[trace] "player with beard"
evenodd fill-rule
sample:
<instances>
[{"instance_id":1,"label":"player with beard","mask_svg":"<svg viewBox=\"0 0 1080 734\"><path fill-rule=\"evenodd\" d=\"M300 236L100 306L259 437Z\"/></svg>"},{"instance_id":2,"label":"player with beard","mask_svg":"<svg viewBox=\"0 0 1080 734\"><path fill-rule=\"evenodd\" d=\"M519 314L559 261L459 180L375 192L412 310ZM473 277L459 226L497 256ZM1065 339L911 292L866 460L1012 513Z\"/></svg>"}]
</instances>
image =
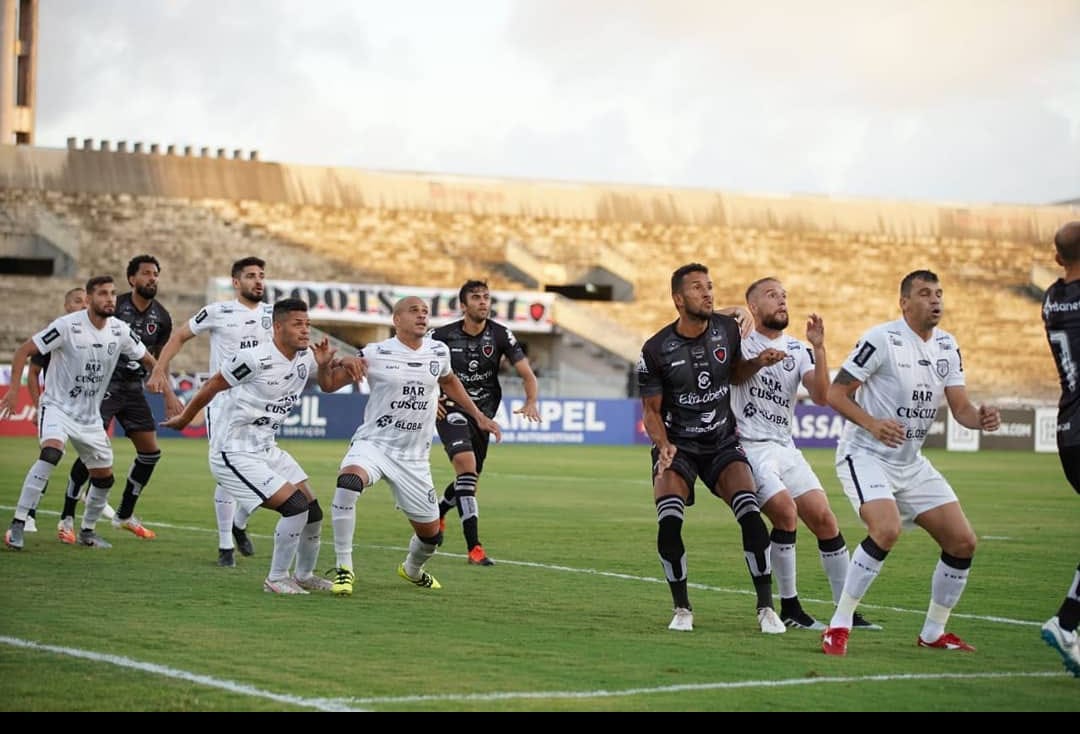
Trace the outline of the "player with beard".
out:
<instances>
[{"instance_id":1,"label":"player with beard","mask_svg":"<svg viewBox=\"0 0 1080 734\"><path fill-rule=\"evenodd\" d=\"M699 477L710 492L727 503L740 526L744 556L755 590L758 622L762 633L780 634L787 630L773 608L769 532L761 516L753 476L738 438L730 403L730 386L785 358L784 352L769 347L750 360L741 354L741 334L735 317L713 312L713 284L704 265L692 262L675 270L671 277L671 294L679 318L645 341L637 367L638 383L642 399L644 428L652 441L652 482L658 523L657 549L673 601L674 615L667 628L677 631L693 631L693 614L688 595L687 553L682 536L685 508L695 503L695 484Z\"/></svg>"},{"instance_id":2,"label":"player with beard","mask_svg":"<svg viewBox=\"0 0 1080 734\"><path fill-rule=\"evenodd\" d=\"M53 354L38 412L39 456L26 474L11 526L5 534L5 544L14 551L23 549L25 524L30 509L36 506L52 472L61 461L66 443L70 441L88 468L90 485L78 540L81 545L100 548L111 546L96 533L96 524L107 502L109 491L114 484L112 447L101 417L101 406L109 379L118 363L133 359L146 368L152 368L155 360L125 322L115 318L116 292L112 276L95 276L86 283L88 308L60 317L21 346L13 356L11 385L0 404L0 421L16 412L23 370L27 360L37 354Z\"/></svg>"},{"instance_id":3,"label":"player with beard","mask_svg":"<svg viewBox=\"0 0 1080 734\"><path fill-rule=\"evenodd\" d=\"M767 276L752 283L746 291L746 302L757 328L742 341L742 357L750 360L768 348L785 352L786 358L759 371L748 380L733 387L732 406L737 421L739 438L752 468L761 510L771 520L771 562L780 597L780 617L788 627L823 631L826 626L804 611L797 595L795 542L798 519L802 519L817 539L821 562L829 581L834 603L839 601L849 563L847 547L820 481L792 438L795 405L800 384L804 386L815 404L826 405L829 382L823 318L812 312L806 322L806 343L783 333L789 324L786 290L777 278ZM852 627L879 629L856 612Z\"/></svg>"},{"instance_id":4,"label":"player with beard","mask_svg":"<svg viewBox=\"0 0 1080 734\"><path fill-rule=\"evenodd\" d=\"M235 299L208 304L177 329L163 348L157 365L147 382L147 388L154 392L170 390L169 364L185 343L199 334L210 333L209 373L214 375L241 349L251 348L269 342L273 337L273 306L263 302L265 274L265 260L251 256L233 262L231 273ZM214 495L218 534L218 565L224 567L236 566L234 549L238 548L243 556L254 555L253 544L246 532L249 510L238 506L233 495L217 483ZM205 426L212 447L217 401L213 399L205 409ZM178 415L181 409L177 401L175 409L167 406L167 417Z\"/></svg>"},{"instance_id":5,"label":"player with beard","mask_svg":"<svg viewBox=\"0 0 1080 734\"><path fill-rule=\"evenodd\" d=\"M431 337L449 346L452 368L473 401L484 415L494 419L501 402L502 392L498 374L501 361L504 356L517 371L523 381L525 404L513 411L531 421L540 421L538 406L538 382L522 347L508 328L490 319L491 297L486 281L468 280L459 290L459 305L463 312L463 318L434 329ZM495 565L479 542L478 527L477 485L485 463L491 434L481 429L468 413L445 395L441 395L438 403L436 428L456 476L445 488L439 506L441 532L445 527L445 515L456 505L467 547L468 564L482 566Z\"/></svg>"},{"instance_id":6,"label":"player with beard","mask_svg":"<svg viewBox=\"0 0 1080 734\"><path fill-rule=\"evenodd\" d=\"M162 454L157 441L156 423L146 398L142 383L149 372L138 361L121 360L113 372L101 405L102 419L107 430L113 419L117 419L135 448L136 455L129 469L121 501L112 518L113 527L125 529L144 539L153 539L157 533L143 525L133 511ZM126 275L131 291L117 296L115 317L128 324L132 333L156 359L172 332L172 320L167 310L156 299L161 266L153 255L144 254L132 258L127 265ZM89 471L80 457L71 468L58 534L60 541L75 544L74 523L75 507L84 484L89 478ZM165 400L175 402L176 398L170 387Z\"/></svg>"},{"instance_id":7,"label":"player with beard","mask_svg":"<svg viewBox=\"0 0 1080 734\"><path fill-rule=\"evenodd\" d=\"M955 421L972 430L995 431L1000 427L1000 410L992 405L976 406L967 395L962 357L954 336L938 327L943 315L943 290L936 274L928 270L916 270L903 277L900 287L901 318L872 327L863 334L828 388L828 403L847 420L836 450L836 472L845 493L867 529L867 535L852 553L843 589L827 629L822 634L822 651L828 655L845 655L855 610L877 577L903 530L918 525L931 536L942 551L931 577L930 603L916 644L920 647L952 651L975 651L974 647L945 629L967 583L978 539L951 485L920 451L942 403L946 401Z\"/></svg>"}]
</instances>

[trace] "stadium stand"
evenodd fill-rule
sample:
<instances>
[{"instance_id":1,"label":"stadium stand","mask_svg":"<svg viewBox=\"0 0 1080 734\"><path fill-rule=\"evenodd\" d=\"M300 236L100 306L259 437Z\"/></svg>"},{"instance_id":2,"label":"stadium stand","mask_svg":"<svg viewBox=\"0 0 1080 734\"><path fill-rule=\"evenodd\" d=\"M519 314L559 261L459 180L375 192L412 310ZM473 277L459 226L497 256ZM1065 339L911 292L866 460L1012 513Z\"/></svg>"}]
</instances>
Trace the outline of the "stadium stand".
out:
<instances>
[{"instance_id":1,"label":"stadium stand","mask_svg":"<svg viewBox=\"0 0 1080 734\"><path fill-rule=\"evenodd\" d=\"M561 343L542 343L534 361L549 372L563 364L601 384L623 386L642 340L673 317L667 278L677 265L698 260L711 266L718 305L741 303L746 284L768 273L782 278L789 290L794 324L812 310L826 317L829 350L835 367L867 325L897 316L898 280L911 269L929 268L941 275L946 292L945 327L961 338L972 395L1008 401L1046 401L1058 392L1032 287L1033 273L1055 272L1049 241L1056 226L1078 216L1076 206L963 206L910 202L837 200L818 197L757 197L716 192L461 178L295 166L258 161L95 150L0 146L0 256L27 263L41 257L53 263L53 276L0 274L5 299L0 338L0 360L6 360L19 342L56 314L58 292L96 272L119 272L130 255L149 250L165 262L162 301L180 319L205 302L208 279L225 274L232 260L255 252L269 261L271 278L452 287L471 277L485 277L494 290L522 290L572 284L609 286L609 300L557 300L554 312ZM178 369L197 369L206 356L186 349Z\"/></svg>"}]
</instances>

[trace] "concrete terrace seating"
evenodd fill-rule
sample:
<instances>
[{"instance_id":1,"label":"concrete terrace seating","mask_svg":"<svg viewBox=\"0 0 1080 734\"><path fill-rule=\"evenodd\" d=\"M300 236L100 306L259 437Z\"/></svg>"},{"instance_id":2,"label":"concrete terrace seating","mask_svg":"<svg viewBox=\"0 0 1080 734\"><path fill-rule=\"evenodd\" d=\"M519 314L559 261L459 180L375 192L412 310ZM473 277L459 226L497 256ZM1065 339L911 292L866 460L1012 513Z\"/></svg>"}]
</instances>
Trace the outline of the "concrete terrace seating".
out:
<instances>
[{"instance_id":1,"label":"concrete terrace seating","mask_svg":"<svg viewBox=\"0 0 1080 734\"><path fill-rule=\"evenodd\" d=\"M134 254L151 251L163 261L162 300L179 321L204 302L207 278L225 275L232 260L252 253L267 258L269 277L325 281L378 282L453 288L473 277L486 278L493 289L524 289L504 268L507 242L524 243L536 259L578 269L617 258L620 275L633 281L634 301L585 304L606 322L617 321L642 339L675 317L668 289L672 269L696 260L710 266L718 306L742 303L746 285L765 274L780 277L789 290L793 333L802 335L804 315L815 310L825 317L831 365L837 367L866 326L897 317L899 278L913 269L928 268L940 274L947 295L944 327L957 335L963 348L970 390L976 396L1053 399L1058 388L1035 300L1023 294L1034 262L1051 262L1048 243L969 238L884 236L835 231L549 218L518 214L322 206L248 200L192 199L0 189L0 209L7 211L41 207L68 230L79 249L78 281L98 272L111 272L122 280L124 263ZM0 351L6 353L59 312L59 280L5 277L0 283L16 297L5 302ZM38 281L38 287L19 290L17 282ZM201 354L189 360L196 370L206 359Z\"/></svg>"}]
</instances>

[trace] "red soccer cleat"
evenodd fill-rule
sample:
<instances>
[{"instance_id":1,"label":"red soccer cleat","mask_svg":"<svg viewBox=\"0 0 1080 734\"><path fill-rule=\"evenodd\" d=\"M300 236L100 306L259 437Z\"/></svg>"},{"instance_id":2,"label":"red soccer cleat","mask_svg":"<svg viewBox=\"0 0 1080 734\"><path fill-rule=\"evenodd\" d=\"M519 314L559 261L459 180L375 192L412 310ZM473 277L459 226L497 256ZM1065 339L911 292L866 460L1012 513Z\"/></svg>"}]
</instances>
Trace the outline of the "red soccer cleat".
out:
<instances>
[{"instance_id":1,"label":"red soccer cleat","mask_svg":"<svg viewBox=\"0 0 1080 734\"><path fill-rule=\"evenodd\" d=\"M976 648L965 642L954 634L950 633L944 633L935 642L926 642L920 636L917 641L918 647L974 652Z\"/></svg>"},{"instance_id":2,"label":"red soccer cleat","mask_svg":"<svg viewBox=\"0 0 1080 734\"><path fill-rule=\"evenodd\" d=\"M828 627L822 634L822 650L826 655L841 656L846 655L847 643L851 629L839 627Z\"/></svg>"}]
</instances>

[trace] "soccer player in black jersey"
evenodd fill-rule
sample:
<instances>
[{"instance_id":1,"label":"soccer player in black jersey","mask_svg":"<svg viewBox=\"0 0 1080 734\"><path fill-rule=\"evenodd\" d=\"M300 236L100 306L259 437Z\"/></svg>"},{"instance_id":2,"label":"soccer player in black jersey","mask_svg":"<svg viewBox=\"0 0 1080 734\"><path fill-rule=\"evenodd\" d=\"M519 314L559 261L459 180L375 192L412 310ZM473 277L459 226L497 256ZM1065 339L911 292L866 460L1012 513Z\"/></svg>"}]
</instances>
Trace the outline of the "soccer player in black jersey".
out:
<instances>
[{"instance_id":1,"label":"soccer player in black jersey","mask_svg":"<svg viewBox=\"0 0 1080 734\"><path fill-rule=\"evenodd\" d=\"M112 526L128 530L140 538L149 539L156 537L156 533L143 525L134 514L135 504L149 480L161 455L157 440L156 423L145 396L143 382L149 373L139 362L121 360L113 373L101 406L102 419L106 427L116 418L135 447L136 455L128 472L121 502L112 519ZM156 359L172 332L172 321L169 313L156 299L160 269L159 261L153 255L143 254L132 258L127 265L127 280L132 290L117 297L115 316L129 325L132 332ZM61 521L65 527L73 523L75 507L82 486L90 476L82 460L77 460L71 469ZM63 542L74 543L74 535L67 535L61 526L57 535ZM166 393L166 402L177 400L170 387Z\"/></svg>"},{"instance_id":2,"label":"soccer player in black jersey","mask_svg":"<svg viewBox=\"0 0 1080 734\"><path fill-rule=\"evenodd\" d=\"M694 486L699 476L711 492L728 503L741 527L744 553L757 596L758 620L762 633L781 634L787 629L773 608L769 532L760 514L752 472L735 432L736 424L730 405L730 384L744 381L760 369L780 361L787 355L778 349L766 349L750 360L742 359L740 328L734 317L713 311L712 282L704 265L692 262L675 270L671 277L671 293L679 317L645 342L637 365L638 383L643 405L644 427L652 442L652 477L658 521L657 548L672 597L675 612L668 629L683 631L693 630L693 616L687 590L687 557L682 534L685 507L695 503Z\"/></svg>"},{"instance_id":3,"label":"soccer player in black jersey","mask_svg":"<svg viewBox=\"0 0 1080 734\"><path fill-rule=\"evenodd\" d=\"M514 411L531 421L539 421L538 402L538 384L527 357L511 331L490 319L491 297L486 281L468 280L459 290L459 304L463 312L463 318L433 330L431 337L448 345L451 358L451 367L483 415L493 418L501 404L502 391L498 376L501 359L505 356L522 378L526 399L524 405ZM479 540L478 529L477 483L487 455L490 434L479 429L475 420L443 395L439 400L436 428L456 475L454 481L448 484L439 505L441 531L445 526L445 516L451 508L457 506L468 551L468 562L473 565L491 566L495 564L486 554Z\"/></svg>"},{"instance_id":4,"label":"soccer player in black jersey","mask_svg":"<svg viewBox=\"0 0 1080 734\"><path fill-rule=\"evenodd\" d=\"M1055 234L1056 261L1065 268L1065 274L1048 288L1043 299L1042 317L1059 376L1061 388L1057 422L1057 442L1059 457L1065 476L1075 491L1080 492L1080 254L1080 220L1063 225ZM1042 626L1042 638L1061 654L1066 668L1080 678L1080 645L1076 629L1080 620L1080 563L1056 615Z\"/></svg>"}]
</instances>

